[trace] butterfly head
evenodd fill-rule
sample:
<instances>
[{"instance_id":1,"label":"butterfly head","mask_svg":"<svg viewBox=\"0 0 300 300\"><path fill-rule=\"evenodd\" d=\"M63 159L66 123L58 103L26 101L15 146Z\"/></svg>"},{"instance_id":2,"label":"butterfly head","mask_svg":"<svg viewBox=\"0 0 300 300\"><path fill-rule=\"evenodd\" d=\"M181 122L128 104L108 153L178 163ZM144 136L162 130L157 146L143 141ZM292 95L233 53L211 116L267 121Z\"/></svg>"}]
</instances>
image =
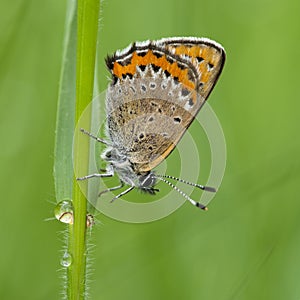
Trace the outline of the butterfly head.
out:
<instances>
[{"instance_id":1,"label":"butterfly head","mask_svg":"<svg viewBox=\"0 0 300 300\"><path fill-rule=\"evenodd\" d=\"M157 182L157 179L152 171L144 172L138 172L134 164L129 160L127 155L123 153L116 148L112 146L110 146L102 153L101 158L109 163L114 171L118 174L121 180L125 183L135 187L146 193L154 194L159 190L154 188Z\"/></svg>"},{"instance_id":2,"label":"butterfly head","mask_svg":"<svg viewBox=\"0 0 300 300\"><path fill-rule=\"evenodd\" d=\"M146 172L148 173L138 175L139 183L139 189L144 192L155 195L155 193L159 191L160 190L153 187L157 184L157 179L152 171Z\"/></svg>"}]
</instances>

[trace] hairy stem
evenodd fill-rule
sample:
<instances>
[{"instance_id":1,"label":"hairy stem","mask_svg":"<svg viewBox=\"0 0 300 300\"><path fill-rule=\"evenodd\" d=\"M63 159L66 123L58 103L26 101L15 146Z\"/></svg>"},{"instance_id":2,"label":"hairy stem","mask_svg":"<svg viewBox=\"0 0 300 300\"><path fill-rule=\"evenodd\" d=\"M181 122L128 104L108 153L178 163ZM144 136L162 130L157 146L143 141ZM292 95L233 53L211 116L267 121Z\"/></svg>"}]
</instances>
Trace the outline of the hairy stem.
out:
<instances>
[{"instance_id":1,"label":"hairy stem","mask_svg":"<svg viewBox=\"0 0 300 300\"><path fill-rule=\"evenodd\" d=\"M94 82L94 75L99 12L100 0L78 0L77 15L77 46L76 69L76 96L75 119L75 125L79 120L81 115L92 99ZM75 300L85 299L86 290L86 227L87 201L81 189L87 189L87 182L80 186L74 177L73 192L74 224L70 225L69 236L68 251L72 258L72 263L68 270L68 280L67 289L68 299ZM87 174L88 170L88 165L89 143L88 139L82 140L74 148L74 166L75 174ZM87 130L90 127L89 120L85 120L82 124ZM76 141L78 137L82 133L77 129L74 135Z\"/></svg>"}]
</instances>

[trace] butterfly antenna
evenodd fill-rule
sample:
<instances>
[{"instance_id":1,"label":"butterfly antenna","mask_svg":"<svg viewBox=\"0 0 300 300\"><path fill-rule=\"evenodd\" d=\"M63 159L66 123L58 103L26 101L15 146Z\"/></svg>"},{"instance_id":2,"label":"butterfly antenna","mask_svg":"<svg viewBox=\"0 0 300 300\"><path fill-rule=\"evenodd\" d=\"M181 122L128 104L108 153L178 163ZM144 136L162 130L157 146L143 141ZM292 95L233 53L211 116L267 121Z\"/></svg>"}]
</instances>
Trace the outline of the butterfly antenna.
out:
<instances>
[{"instance_id":1,"label":"butterfly antenna","mask_svg":"<svg viewBox=\"0 0 300 300\"><path fill-rule=\"evenodd\" d=\"M217 190L215 188L207 186L205 186L198 184L190 182L187 181L179 178L168 175L157 175L155 176L171 179L176 180L178 181L194 187L201 188L199 189L204 190L210 192L216 192Z\"/></svg>"},{"instance_id":2,"label":"butterfly antenna","mask_svg":"<svg viewBox=\"0 0 300 300\"><path fill-rule=\"evenodd\" d=\"M80 128L80 131L85 134L94 139L98 142L102 143L106 145L108 145L110 144L106 141L102 139L95 136L89 132L85 130L82 128Z\"/></svg>"},{"instance_id":3,"label":"butterfly antenna","mask_svg":"<svg viewBox=\"0 0 300 300\"><path fill-rule=\"evenodd\" d=\"M208 210L208 208L204 205L192 199L186 194L178 188L175 185L163 178L163 176L157 175L155 175L156 178L166 183L167 184L180 194L192 204L197 207L203 210Z\"/></svg>"}]
</instances>

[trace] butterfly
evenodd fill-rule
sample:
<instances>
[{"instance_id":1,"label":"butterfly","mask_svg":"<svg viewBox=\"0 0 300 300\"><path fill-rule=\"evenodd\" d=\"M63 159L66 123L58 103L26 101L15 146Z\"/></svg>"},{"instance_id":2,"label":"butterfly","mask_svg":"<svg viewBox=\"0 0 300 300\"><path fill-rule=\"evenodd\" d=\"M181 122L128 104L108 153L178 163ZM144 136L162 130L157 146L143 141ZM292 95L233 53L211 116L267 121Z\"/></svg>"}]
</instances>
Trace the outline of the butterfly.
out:
<instances>
[{"instance_id":1,"label":"butterfly","mask_svg":"<svg viewBox=\"0 0 300 300\"><path fill-rule=\"evenodd\" d=\"M154 187L158 181L163 181L177 191L194 205L202 209L207 210L206 206L192 199L167 179L173 179L210 192L215 192L214 188L205 186L168 175L158 175L153 169L169 156L193 121L214 87L222 71L225 61L225 51L221 45L207 38L183 37L175 37L152 41L136 42L106 58L106 64L111 74L112 78L106 93L107 132L108 140L101 139L82 129L81 131L107 146L100 157L107 162L106 172L91 174L77 179L82 180L94 177L109 177L117 173L121 184L103 191L99 195L109 191L117 190L125 185L129 186L128 188L113 198L112 201L126 194L136 188L153 195L159 190Z\"/></svg>"}]
</instances>

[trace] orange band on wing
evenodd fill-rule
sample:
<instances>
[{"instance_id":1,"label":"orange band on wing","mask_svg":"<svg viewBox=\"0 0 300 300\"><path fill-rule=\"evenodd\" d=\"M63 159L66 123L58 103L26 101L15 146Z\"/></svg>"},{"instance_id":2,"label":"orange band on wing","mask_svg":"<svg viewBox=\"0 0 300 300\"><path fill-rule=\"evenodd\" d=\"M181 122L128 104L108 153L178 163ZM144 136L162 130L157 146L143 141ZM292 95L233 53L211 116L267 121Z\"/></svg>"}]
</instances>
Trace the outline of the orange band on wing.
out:
<instances>
[{"instance_id":1,"label":"orange band on wing","mask_svg":"<svg viewBox=\"0 0 300 300\"><path fill-rule=\"evenodd\" d=\"M199 46L195 45L190 47L188 47L185 45L181 45L177 46L171 46L169 47L175 49L175 54L178 55L186 55L192 58L192 63L196 66L197 66L201 73L201 80L204 84L205 83L210 79L210 74L208 71L207 67L207 63L213 65L214 66L218 64L219 62L219 55L215 55L217 51L213 48L204 46L203 45ZM197 57L201 57L206 63L202 63L197 61Z\"/></svg>"},{"instance_id":2,"label":"orange band on wing","mask_svg":"<svg viewBox=\"0 0 300 300\"><path fill-rule=\"evenodd\" d=\"M189 79L188 74L189 69L183 69L178 66L177 62L170 63L167 59L165 54L158 58L153 53L150 49L147 54L143 56L140 56L135 52L132 54L131 63L125 66L123 66L117 62L114 62L113 71L114 75L120 78L124 75L129 74L127 73L134 75L136 72L136 67L140 65L144 65L153 64L157 66L170 73L172 77L177 77L179 82L192 89L195 89L195 83Z\"/></svg>"}]
</instances>

